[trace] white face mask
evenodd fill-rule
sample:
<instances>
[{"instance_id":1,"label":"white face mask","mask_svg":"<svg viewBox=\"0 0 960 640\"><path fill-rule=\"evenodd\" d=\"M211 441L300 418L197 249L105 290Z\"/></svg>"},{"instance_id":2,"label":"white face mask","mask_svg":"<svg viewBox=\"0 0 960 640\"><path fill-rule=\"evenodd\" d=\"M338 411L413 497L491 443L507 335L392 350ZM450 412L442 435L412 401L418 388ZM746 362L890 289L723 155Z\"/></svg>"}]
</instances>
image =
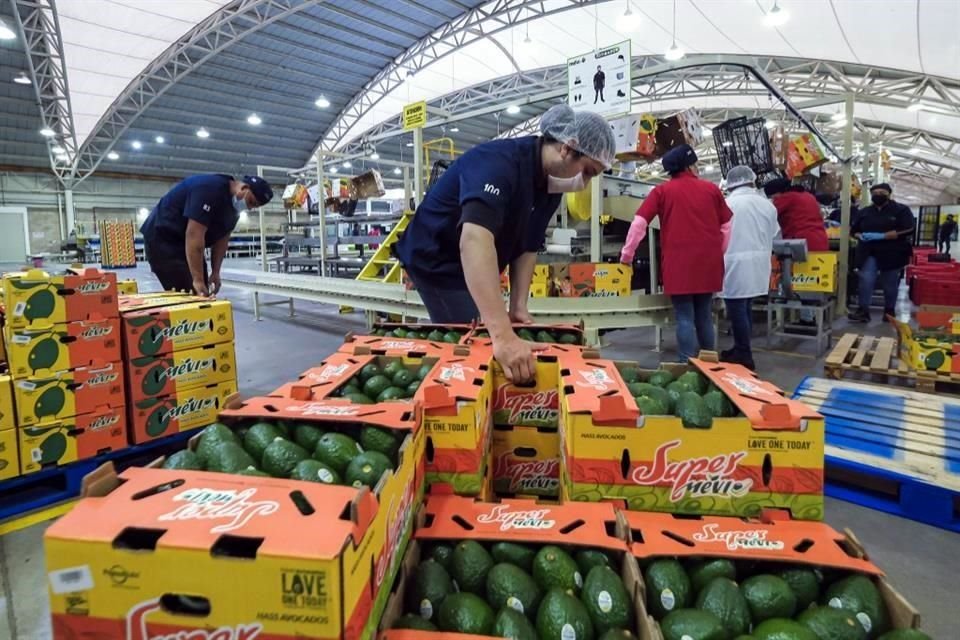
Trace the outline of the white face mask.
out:
<instances>
[{"instance_id":1,"label":"white face mask","mask_svg":"<svg viewBox=\"0 0 960 640\"><path fill-rule=\"evenodd\" d=\"M585 182L582 173L580 173L570 178L559 178L552 176L548 176L548 193L554 194L561 193L565 193L581 191L585 188Z\"/></svg>"},{"instance_id":2,"label":"white face mask","mask_svg":"<svg viewBox=\"0 0 960 640\"><path fill-rule=\"evenodd\" d=\"M246 210L247 210L247 204L245 198L233 196L232 201L233 206L235 210L238 214Z\"/></svg>"}]
</instances>

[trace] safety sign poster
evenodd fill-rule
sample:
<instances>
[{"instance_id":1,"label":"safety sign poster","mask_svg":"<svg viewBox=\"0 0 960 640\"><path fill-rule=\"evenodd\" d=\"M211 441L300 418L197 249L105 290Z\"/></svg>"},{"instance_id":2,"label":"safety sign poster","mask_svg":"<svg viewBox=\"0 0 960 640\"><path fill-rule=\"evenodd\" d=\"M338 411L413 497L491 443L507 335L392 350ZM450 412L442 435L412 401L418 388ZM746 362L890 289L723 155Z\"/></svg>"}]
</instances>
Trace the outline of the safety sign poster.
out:
<instances>
[{"instance_id":1,"label":"safety sign poster","mask_svg":"<svg viewBox=\"0 0 960 640\"><path fill-rule=\"evenodd\" d=\"M568 104L575 109L589 111L608 117L623 115L630 112L631 66L631 41L627 40L568 59Z\"/></svg>"}]
</instances>

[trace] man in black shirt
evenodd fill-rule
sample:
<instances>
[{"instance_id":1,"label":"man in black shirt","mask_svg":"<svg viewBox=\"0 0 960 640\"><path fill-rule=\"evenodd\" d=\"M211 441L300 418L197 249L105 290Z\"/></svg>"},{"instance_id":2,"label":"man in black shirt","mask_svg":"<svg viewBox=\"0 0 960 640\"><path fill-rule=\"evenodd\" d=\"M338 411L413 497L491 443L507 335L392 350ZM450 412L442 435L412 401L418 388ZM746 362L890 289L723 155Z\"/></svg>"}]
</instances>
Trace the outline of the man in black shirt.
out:
<instances>
[{"instance_id":1,"label":"man in black shirt","mask_svg":"<svg viewBox=\"0 0 960 640\"><path fill-rule=\"evenodd\" d=\"M938 234L938 248L939 252L949 254L951 250L951 245L952 239L957 230L957 223L953 215L948 215L946 221L939 227Z\"/></svg>"}]
</instances>

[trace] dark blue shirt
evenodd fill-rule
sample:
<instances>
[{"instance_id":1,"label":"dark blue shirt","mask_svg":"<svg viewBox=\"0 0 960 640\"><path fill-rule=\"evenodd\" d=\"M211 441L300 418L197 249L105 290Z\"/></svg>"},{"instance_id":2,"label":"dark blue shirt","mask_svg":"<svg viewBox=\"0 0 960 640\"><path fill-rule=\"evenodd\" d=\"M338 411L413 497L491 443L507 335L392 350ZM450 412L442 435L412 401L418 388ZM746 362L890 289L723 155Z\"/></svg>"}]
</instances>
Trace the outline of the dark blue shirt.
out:
<instances>
[{"instance_id":1,"label":"dark blue shirt","mask_svg":"<svg viewBox=\"0 0 960 640\"><path fill-rule=\"evenodd\" d=\"M176 257L185 256L185 240L188 221L193 220L206 226L205 246L209 247L232 232L240 217L233 207L230 186L233 176L221 174L206 174L188 177L175 186L159 200L140 229L151 257Z\"/></svg>"},{"instance_id":2,"label":"dark blue shirt","mask_svg":"<svg viewBox=\"0 0 960 640\"><path fill-rule=\"evenodd\" d=\"M464 288L465 283L459 248L461 224L468 222L484 226L494 235L500 272L522 253L539 251L543 243L545 231L560 202L561 194L548 194L541 159L541 138L534 136L486 142L473 148L452 164L428 192L396 246L397 256L413 279L442 288ZM463 206L476 201L484 206L472 208Z\"/></svg>"}]
</instances>

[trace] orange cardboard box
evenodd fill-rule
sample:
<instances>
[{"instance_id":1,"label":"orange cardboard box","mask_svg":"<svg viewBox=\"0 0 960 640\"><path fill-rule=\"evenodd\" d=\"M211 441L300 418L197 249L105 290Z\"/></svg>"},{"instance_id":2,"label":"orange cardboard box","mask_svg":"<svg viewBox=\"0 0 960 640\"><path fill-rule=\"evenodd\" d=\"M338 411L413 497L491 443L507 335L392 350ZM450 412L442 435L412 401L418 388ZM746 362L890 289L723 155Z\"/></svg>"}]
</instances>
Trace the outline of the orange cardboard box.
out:
<instances>
[{"instance_id":1,"label":"orange cardboard box","mask_svg":"<svg viewBox=\"0 0 960 640\"><path fill-rule=\"evenodd\" d=\"M378 322L374 324L369 335L379 337L415 340L420 343L425 342L440 344L457 344L462 342L473 328L473 324L447 324ZM458 342L450 342L445 339L447 333L454 333L459 334ZM435 337L430 337L431 332Z\"/></svg>"},{"instance_id":2,"label":"orange cardboard box","mask_svg":"<svg viewBox=\"0 0 960 640\"><path fill-rule=\"evenodd\" d=\"M44 375L77 367L98 365L121 360L120 335L120 321L116 318L103 319L93 319L53 325L34 324L27 328L7 328L5 337L8 344L7 350L11 374L17 378L36 375Z\"/></svg>"},{"instance_id":3,"label":"orange cardboard box","mask_svg":"<svg viewBox=\"0 0 960 640\"><path fill-rule=\"evenodd\" d=\"M558 344L564 347L581 345L585 342L583 322L576 324L513 324L513 328L516 333L529 332L529 337L523 338L533 342L541 342L545 344ZM476 327L463 343L476 347L484 347L492 350L492 344L488 331L485 326L481 324ZM556 342L543 342L537 339L537 335L542 331L547 331L560 340Z\"/></svg>"},{"instance_id":4,"label":"orange cardboard box","mask_svg":"<svg viewBox=\"0 0 960 640\"><path fill-rule=\"evenodd\" d=\"M164 355L169 353L211 345L232 342L235 334L231 302L224 300L197 299L191 295L167 300L170 304L156 307L144 306L136 310L128 309L128 302L124 303L122 313L125 357L132 360L143 357Z\"/></svg>"},{"instance_id":5,"label":"orange cardboard box","mask_svg":"<svg viewBox=\"0 0 960 640\"><path fill-rule=\"evenodd\" d=\"M50 423L93 412L105 407L122 407L126 405L123 387L123 363L113 362L104 365L92 367L80 367L43 376L31 376L14 381L14 391L19 427Z\"/></svg>"},{"instance_id":6,"label":"orange cardboard box","mask_svg":"<svg viewBox=\"0 0 960 640\"><path fill-rule=\"evenodd\" d=\"M166 396L153 397L129 403L129 439L132 444L144 443L158 437L209 425L216 421L219 412L229 397L237 393L236 381L230 381L178 390Z\"/></svg>"},{"instance_id":7,"label":"orange cardboard box","mask_svg":"<svg viewBox=\"0 0 960 640\"><path fill-rule=\"evenodd\" d=\"M223 382L237 382L237 368L233 341L227 343L210 345L194 349L174 351L160 356L145 356L130 360L127 364L127 388L131 402L135 403L150 398L164 396L194 387Z\"/></svg>"},{"instance_id":8,"label":"orange cardboard box","mask_svg":"<svg viewBox=\"0 0 960 640\"><path fill-rule=\"evenodd\" d=\"M210 299L191 294L173 291L163 291L148 293L139 293L128 295L118 295L118 309L121 316L132 312L158 308L174 305L206 302Z\"/></svg>"},{"instance_id":9,"label":"orange cardboard box","mask_svg":"<svg viewBox=\"0 0 960 640\"><path fill-rule=\"evenodd\" d=\"M27 327L39 322L49 325L98 318L113 318L118 316L117 279L114 273L89 268L75 273L51 274L38 269L21 272L13 272L3 275L3 301L6 311L6 323L8 327L20 328Z\"/></svg>"},{"instance_id":10,"label":"orange cardboard box","mask_svg":"<svg viewBox=\"0 0 960 640\"><path fill-rule=\"evenodd\" d=\"M378 355L393 356L410 355L431 356L452 353L459 345L445 342L387 336L367 335L356 335L349 333L338 351L352 355Z\"/></svg>"},{"instance_id":11,"label":"orange cardboard box","mask_svg":"<svg viewBox=\"0 0 960 640\"><path fill-rule=\"evenodd\" d=\"M493 487L496 495L503 497L523 496L558 497L560 476L560 439L558 431L545 428L496 425L493 430L491 463Z\"/></svg>"},{"instance_id":12,"label":"orange cardboard box","mask_svg":"<svg viewBox=\"0 0 960 640\"><path fill-rule=\"evenodd\" d=\"M633 270L630 266L620 264L604 263L571 263L560 265L554 265L551 270L554 287L560 297L620 297L630 295Z\"/></svg>"},{"instance_id":13,"label":"orange cardboard box","mask_svg":"<svg viewBox=\"0 0 960 640\"><path fill-rule=\"evenodd\" d=\"M118 407L104 406L92 412L37 426L18 428L21 473L26 474L44 469L94 457L101 454L125 448L127 444L126 409L122 405Z\"/></svg>"}]
</instances>

